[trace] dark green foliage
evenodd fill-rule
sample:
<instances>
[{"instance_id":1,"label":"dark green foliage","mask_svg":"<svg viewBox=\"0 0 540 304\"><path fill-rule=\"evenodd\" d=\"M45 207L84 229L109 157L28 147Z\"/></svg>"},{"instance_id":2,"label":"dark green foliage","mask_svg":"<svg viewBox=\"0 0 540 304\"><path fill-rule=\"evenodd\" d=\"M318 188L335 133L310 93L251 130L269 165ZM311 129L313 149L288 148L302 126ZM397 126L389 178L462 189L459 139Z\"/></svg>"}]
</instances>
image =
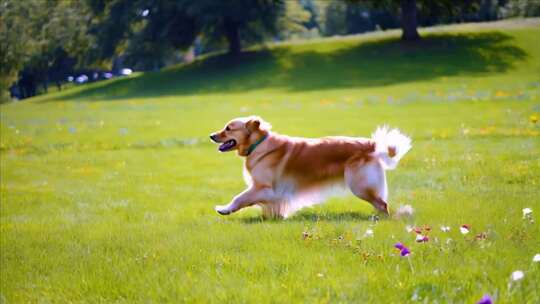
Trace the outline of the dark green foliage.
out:
<instances>
[{"instance_id":1,"label":"dark green foliage","mask_svg":"<svg viewBox=\"0 0 540 304\"><path fill-rule=\"evenodd\" d=\"M204 34L215 39L220 39L224 38L227 40L229 53L234 54L238 54L242 47L242 41L259 41L269 34L277 35L277 21L279 16L283 13L284 5L284 1L280 0L235 0L223 1L201 0L199 1L190 1L186 8L191 16L193 16L201 24Z\"/></svg>"},{"instance_id":2,"label":"dark green foliage","mask_svg":"<svg viewBox=\"0 0 540 304\"><path fill-rule=\"evenodd\" d=\"M30 0L26 1L10 0L1 0L0 5L0 17L1 21L0 32L0 38L2 47L0 59L1 72L0 79L0 91L5 94L10 85L18 78L20 71L25 70L24 75L33 75L24 81L29 87L28 92L35 93L37 84L41 82L46 90L49 79L49 70L54 69L55 78L65 64L66 57L70 57L71 62L80 57L88 50L90 43L90 38L87 34L87 24L89 17L84 3L75 1Z\"/></svg>"},{"instance_id":3,"label":"dark green foliage","mask_svg":"<svg viewBox=\"0 0 540 304\"><path fill-rule=\"evenodd\" d=\"M175 51L188 48L193 43L197 36L202 35L209 41L213 43L218 43L223 40L227 40L230 53L239 53L242 47L242 42L249 42L261 40L266 34L277 34L277 27L276 23L284 7L283 1L275 0L243 0L221 1L201 0L197 1L141 0L134 1L126 0L114 0L104 3L100 0L88 0L96 15L94 25L91 31L98 39L99 49L93 53L98 55L93 60L104 60L120 54L127 55L129 63L136 64L141 61L143 66L159 67L163 65L164 60Z\"/></svg>"},{"instance_id":4,"label":"dark green foliage","mask_svg":"<svg viewBox=\"0 0 540 304\"><path fill-rule=\"evenodd\" d=\"M348 6L369 5L374 9L392 12L391 17L399 16L399 22L403 31L402 39L410 41L419 39L419 35L417 31L417 27L456 22L481 21L495 20L499 18L498 13L498 6L504 4L493 0L461 0L457 1L447 0L438 1L424 0L384 0L380 1L360 0L347 0Z\"/></svg>"},{"instance_id":5,"label":"dark green foliage","mask_svg":"<svg viewBox=\"0 0 540 304\"><path fill-rule=\"evenodd\" d=\"M531 17L540 16L540 1L536 0L499 0L499 2L504 2L504 6L501 12L502 17L508 18L509 17Z\"/></svg>"}]
</instances>

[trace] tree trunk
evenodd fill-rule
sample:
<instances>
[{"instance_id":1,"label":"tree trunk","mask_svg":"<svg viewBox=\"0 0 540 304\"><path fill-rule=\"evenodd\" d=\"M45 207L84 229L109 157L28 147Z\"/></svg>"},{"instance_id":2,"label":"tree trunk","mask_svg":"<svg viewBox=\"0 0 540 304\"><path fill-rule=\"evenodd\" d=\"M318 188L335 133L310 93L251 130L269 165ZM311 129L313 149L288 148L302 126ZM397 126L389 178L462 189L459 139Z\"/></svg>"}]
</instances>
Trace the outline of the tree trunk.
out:
<instances>
[{"instance_id":1,"label":"tree trunk","mask_svg":"<svg viewBox=\"0 0 540 304\"><path fill-rule=\"evenodd\" d=\"M229 46L229 54L238 55L241 51L241 42L240 37L239 24L233 21L226 21L224 25L225 29L226 38L227 38Z\"/></svg>"},{"instance_id":2,"label":"tree trunk","mask_svg":"<svg viewBox=\"0 0 540 304\"><path fill-rule=\"evenodd\" d=\"M417 11L416 0L401 0L401 8L402 30L402 40L407 41L411 41L418 40L420 37L417 30Z\"/></svg>"}]
</instances>

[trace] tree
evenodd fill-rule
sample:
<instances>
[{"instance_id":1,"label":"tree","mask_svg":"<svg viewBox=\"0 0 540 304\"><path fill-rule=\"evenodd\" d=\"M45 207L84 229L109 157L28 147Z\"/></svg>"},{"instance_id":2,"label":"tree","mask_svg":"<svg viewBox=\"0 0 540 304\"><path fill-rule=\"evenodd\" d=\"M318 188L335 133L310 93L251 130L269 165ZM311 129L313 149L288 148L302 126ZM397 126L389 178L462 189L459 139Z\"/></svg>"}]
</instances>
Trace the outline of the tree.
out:
<instances>
[{"instance_id":1,"label":"tree","mask_svg":"<svg viewBox=\"0 0 540 304\"><path fill-rule=\"evenodd\" d=\"M342 35L348 34L347 28L346 15L348 4L345 2L337 0L327 2L324 8L324 32L323 32L325 36Z\"/></svg>"},{"instance_id":2,"label":"tree","mask_svg":"<svg viewBox=\"0 0 540 304\"><path fill-rule=\"evenodd\" d=\"M301 35L309 32L309 24L312 18L312 12L307 9L303 7L301 3L296 1L286 1L285 4L284 14L278 18L278 30L280 39L284 40L294 38Z\"/></svg>"},{"instance_id":3,"label":"tree","mask_svg":"<svg viewBox=\"0 0 540 304\"><path fill-rule=\"evenodd\" d=\"M474 12L475 19L479 18L477 13L483 6L487 11L491 6L491 0L441 0L437 1L427 0L381 0L377 1L373 0L347 0L348 3L358 4L362 2L370 5L374 8L383 8L390 11L399 11L402 34L401 38L405 41L411 41L418 40L420 36L417 29L419 24L430 25L439 23L458 22L466 20L465 16L470 15Z\"/></svg>"},{"instance_id":4,"label":"tree","mask_svg":"<svg viewBox=\"0 0 540 304\"><path fill-rule=\"evenodd\" d=\"M190 1L187 7L189 14L199 22L202 28L203 33L215 39L219 39L224 36L227 41L229 54L234 55L240 53L243 41L250 42L259 41L268 35L276 35L278 29L277 24L278 18L282 15L284 8L284 0L230 0L226 1L204 0Z\"/></svg>"},{"instance_id":5,"label":"tree","mask_svg":"<svg viewBox=\"0 0 540 304\"><path fill-rule=\"evenodd\" d=\"M529 17L540 16L540 1L536 0L499 0L499 2L504 2L501 11L501 15L506 18L511 17Z\"/></svg>"},{"instance_id":6,"label":"tree","mask_svg":"<svg viewBox=\"0 0 540 304\"><path fill-rule=\"evenodd\" d=\"M24 64L32 54L36 48L35 43L30 32L31 26L30 20L31 12L40 5L38 1L29 1L23 5L22 3L14 0L12 1L2 0L0 3L0 42L0 54L0 101L6 101L8 89L17 78L19 72L22 68Z\"/></svg>"},{"instance_id":7,"label":"tree","mask_svg":"<svg viewBox=\"0 0 540 304\"><path fill-rule=\"evenodd\" d=\"M0 13L1 22L0 31L0 38L2 42L2 46L0 59L1 73L0 89L4 96L10 86L21 74L28 93L26 97L32 96L37 91L35 87L38 83L43 83L46 90L49 76L49 71L55 64L59 67L59 56L68 56L76 59L86 52L90 43L86 30L88 15L84 5L77 1L29 0L25 1L9 0L2 0L0 4L1 8Z\"/></svg>"},{"instance_id":8,"label":"tree","mask_svg":"<svg viewBox=\"0 0 540 304\"><path fill-rule=\"evenodd\" d=\"M145 69L156 69L162 67L167 58L173 55L176 51L188 48L194 41L201 28L196 19L188 14L188 1L152 0L115 0L104 3L100 0L88 0L94 14L93 20L90 32L96 39L95 47L90 53L89 61L95 63L98 67L111 66L113 58L122 56L127 64Z\"/></svg>"},{"instance_id":9,"label":"tree","mask_svg":"<svg viewBox=\"0 0 540 304\"><path fill-rule=\"evenodd\" d=\"M402 40L408 41L412 41L416 40L420 38L420 36L417 30L418 25L417 18L417 7L416 0L401 0L401 12L402 34Z\"/></svg>"},{"instance_id":10,"label":"tree","mask_svg":"<svg viewBox=\"0 0 540 304\"><path fill-rule=\"evenodd\" d=\"M237 54L241 51L243 42L251 42L260 40L270 34L276 34L278 17L283 13L284 5L283 0L231 0L225 1L203 0L194 1L186 0L171 1L167 0L112 0L108 2L101 0L87 0L96 14L91 32L97 39L99 47L96 51L94 60L103 60L124 53L132 57L147 58L151 54L161 57L165 56L173 50L186 49L193 43L197 36L202 35L208 40L217 41L224 39L228 42L228 50L230 54Z\"/></svg>"}]
</instances>

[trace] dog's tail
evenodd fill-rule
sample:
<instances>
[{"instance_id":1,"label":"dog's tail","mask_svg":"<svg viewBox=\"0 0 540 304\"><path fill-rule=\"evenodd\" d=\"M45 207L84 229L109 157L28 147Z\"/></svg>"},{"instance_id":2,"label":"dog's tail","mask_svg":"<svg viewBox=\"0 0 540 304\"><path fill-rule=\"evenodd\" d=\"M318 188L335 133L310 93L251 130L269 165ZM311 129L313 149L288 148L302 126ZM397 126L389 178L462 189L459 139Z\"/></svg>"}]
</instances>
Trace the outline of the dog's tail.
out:
<instances>
[{"instance_id":1,"label":"dog's tail","mask_svg":"<svg viewBox=\"0 0 540 304\"><path fill-rule=\"evenodd\" d=\"M386 126L378 127L372 135L371 139L375 142L375 150L374 154L380 159L384 169L389 170L395 169L399 161L411 148L411 139L407 136L403 134L397 129L390 129Z\"/></svg>"}]
</instances>

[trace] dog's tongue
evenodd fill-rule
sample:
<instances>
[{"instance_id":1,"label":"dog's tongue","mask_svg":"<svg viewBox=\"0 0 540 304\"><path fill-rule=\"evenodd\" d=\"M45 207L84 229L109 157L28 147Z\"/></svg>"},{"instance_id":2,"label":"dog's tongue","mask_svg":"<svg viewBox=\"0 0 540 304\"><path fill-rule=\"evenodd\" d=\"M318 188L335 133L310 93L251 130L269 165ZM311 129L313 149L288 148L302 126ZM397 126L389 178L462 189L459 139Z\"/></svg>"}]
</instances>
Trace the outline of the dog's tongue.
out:
<instances>
[{"instance_id":1,"label":"dog's tongue","mask_svg":"<svg viewBox=\"0 0 540 304\"><path fill-rule=\"evenodd\" d=\"M230 140L224 143L219 146L219 150L222 152L226 151L231 148L235 145L235 142L232 140Z\"/></svg>"}]
</instances>

